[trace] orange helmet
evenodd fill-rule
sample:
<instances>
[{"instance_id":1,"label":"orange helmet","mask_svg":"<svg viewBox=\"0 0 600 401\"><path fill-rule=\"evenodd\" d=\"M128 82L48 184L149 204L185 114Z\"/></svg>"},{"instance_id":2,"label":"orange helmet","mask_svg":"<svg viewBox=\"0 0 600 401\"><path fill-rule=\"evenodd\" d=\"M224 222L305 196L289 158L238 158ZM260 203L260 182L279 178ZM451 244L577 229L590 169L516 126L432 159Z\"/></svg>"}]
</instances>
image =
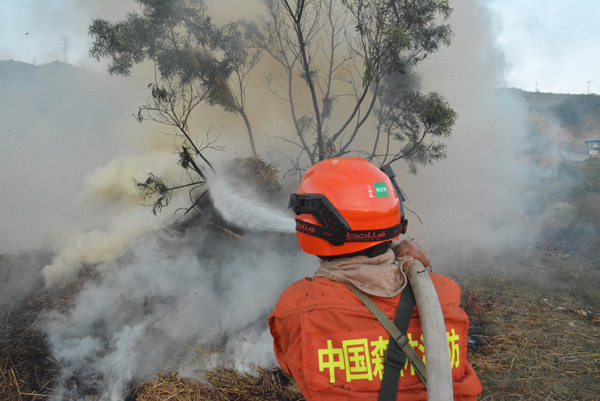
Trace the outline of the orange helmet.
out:
<instances>
[{"instance_id":1,"label":"orange helmet","mask_svg":"<svg viewBox=\"0 0 600 401\"><path fill-rule=\"evenodd\" d=\"M391 181L389 176L374 165L364 159L351 157L340 157L322 161L309 168L304 175L299 186L297 193L291 195L289 205L296 215L296 231L299 244L303 251L317 256L332 256L358 252L378 244L398 238L398 234L406 232L406 220L403 215L402 194L396 183Z\"/></svg>"}]
</instances>

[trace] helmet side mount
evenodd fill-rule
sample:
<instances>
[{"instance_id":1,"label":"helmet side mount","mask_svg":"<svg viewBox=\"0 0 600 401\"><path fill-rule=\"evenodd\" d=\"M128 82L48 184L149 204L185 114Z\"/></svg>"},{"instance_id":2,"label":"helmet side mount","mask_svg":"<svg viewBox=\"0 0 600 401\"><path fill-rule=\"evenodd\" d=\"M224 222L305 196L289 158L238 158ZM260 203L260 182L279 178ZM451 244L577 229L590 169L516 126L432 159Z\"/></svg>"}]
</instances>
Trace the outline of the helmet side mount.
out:
<instances>
[{"instance_id":1,"label":"helmet side mount","mask_svg":"<svg viewBox=\"0 0 600 401\"><path fill-rule=\"evenodd\" d=\"M400 204L401 220L400 224L401 228L400 234L405 234L407 230L407 226L408 222L405 216L404 208L403 204L407 199L405 195L399 186L395 178L396 175L390 163L381 168L381 171L385 173L391 181L397 195L399 199Z\"/></svg>"},{"instance_id":2,"label":"helmet side mount","mask_svg":"<svg viewBox=\"0 0 600 401\"><path fill-rule=\"evenodd\" d=\"M333 245L343 245L345 241L346 233L351 230L349 224L339 212L323 194L291 194L288 207L292 209L296 215L305 214L310 214L324 227L321 227L297 220L296 221L296 230L311 235L326 239Z\"/></svg>"}]
</instances>

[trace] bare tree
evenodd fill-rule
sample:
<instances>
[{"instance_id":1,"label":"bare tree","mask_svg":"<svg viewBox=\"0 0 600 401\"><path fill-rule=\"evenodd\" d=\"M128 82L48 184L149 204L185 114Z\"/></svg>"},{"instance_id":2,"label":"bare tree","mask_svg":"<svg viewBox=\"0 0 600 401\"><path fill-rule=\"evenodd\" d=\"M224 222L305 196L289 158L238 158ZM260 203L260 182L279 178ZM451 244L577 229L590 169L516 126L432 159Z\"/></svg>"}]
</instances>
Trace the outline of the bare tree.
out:
<instances>
[{"instance_id":1,"label":"bare tree","mask_svg":"<svg viewBox=\"0 0 600 401\"><path fill-rule=\"evenodd\" d=\"M448 136L457 116L439 94L420 95L418 82L409 78L414 67L442 45L448 45L452 34L449 26L437 21L448 17L452 11L447 1L433 0L414 2L401 1L343 0L261 0L268 12L269 20L262 31L256 31L253 40L282 66L287 80L285 84L270 82L275 94L288 102L298 141L298 158L306 156L310 164L328 157L336 157L353 152L367 155L370 159L385 162L406 158L414 173L418 164L427 164L444 156L446 148L427 143L428 135L441 132ZM403 91L414 100L392 101L390 84L399 82L403 76L414 85L410 91ZM310 108L302 111L297 107L298 97L307 95L295 91L294 81L299 77L304 84L311 101ZM412 114L429 115L428 123L420 126L399 121L405 116L409 118ZM367 138L373 144L370 153L362 148ZM344 97L343 107L335 108L333 103ZM431 118L440 114L449 118L437 120ZM410 126L412 131L401 131ZM396 122L382 120L394 118Z\"/></svg>"},{"instance_id":2,"label":"bare tree","mask_svg":"<svg viewBox=\"0 0 600 401\"><path fill-rule=\"evenodd\" d=\"M140 107L136 117L137 121L141 123L145 120L152 121L172 129L162 132L167 135L172 135L179 155L179 165L185 170L185 177L179 182L170 181L166 184L162 178L150 173L144 182L135 181L135 185L149 197L153 197L152 210L154 214L167 205L172 197L173 191L185 188L189 189L191 204L186 213L196 207L198 202L204 195L207 176L206 167L214 172L213 166L202 152L208 148L217 149L214 145L215 139L211 140L207 134L205 141L201 142L190 134L188 123L194 109L205 101L212 91L211 87L192 82L182 85L172 79L164 78L159 85L158 81L148 86L151 94L146 105Z\"/></svg>"}]
</instances>

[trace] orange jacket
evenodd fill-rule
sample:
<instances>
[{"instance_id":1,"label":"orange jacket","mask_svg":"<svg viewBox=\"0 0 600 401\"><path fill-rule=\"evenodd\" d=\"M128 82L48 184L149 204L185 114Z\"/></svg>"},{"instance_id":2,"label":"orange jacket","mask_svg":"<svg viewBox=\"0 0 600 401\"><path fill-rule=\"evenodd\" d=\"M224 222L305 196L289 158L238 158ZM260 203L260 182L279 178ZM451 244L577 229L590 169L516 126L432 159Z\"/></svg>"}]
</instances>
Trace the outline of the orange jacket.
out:
<instances>
[{"instance_id":1,"label":"orange jacket","mask_svg":"<svg viewBox=\"0 0 600 401\"><path fill-rule=\"evenodd\" d=\"M270 330L274 340L275 355L282 369L294 377L302 393L308 401L319 400L330 401L345 400L375 401L378 397L389 335L362 302L344 285L323 277L303 279L289 286L283 293L269 319ZM475 400L482 390L481 384L466 359L467 345L468 318L460 306L460 289L450 278L432 273L431 278L438 293L446 325L453 379L455 400ZM408 361L401 373L397 400L427 400L426 390ZM407 336L412 346L425 362L424 346L418 311L416 307L410 322ZM391 298L371 297L378 306L393 320L401 294Z\"/></svg>"}]
</instances>

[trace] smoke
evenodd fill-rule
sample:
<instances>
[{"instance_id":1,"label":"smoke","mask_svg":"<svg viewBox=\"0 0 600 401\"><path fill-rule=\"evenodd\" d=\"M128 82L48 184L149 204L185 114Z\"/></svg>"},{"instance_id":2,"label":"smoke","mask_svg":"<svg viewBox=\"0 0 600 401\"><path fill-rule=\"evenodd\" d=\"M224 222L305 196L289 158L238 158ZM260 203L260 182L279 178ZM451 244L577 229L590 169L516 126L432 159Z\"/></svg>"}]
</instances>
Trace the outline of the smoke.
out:
<instances>
[{"instance_id":1,"label":"smoke","mask_svg":"<svg viewBox=\"0 0 600 401\"><path fill-rule=\"evenodd\" d=\"M500 68L498 50L494 47L493 24L489 10L472 2L454 2L454 11L450 23L455 34L451 46L441 50L420 66L419 71L423 76L423 85L426 90L440 92L457 112L458 116L445 160L421 169L416 177L406 175L398 178L411 200L406 205L416 212L419 218L409 213L409 234L421 242L442 266L456 254L464 254L476 249L501 250L510 245L522 245L533 240L538 227L532 225L526 211L531 201L528 188L534 173L533 165L523 156L527 143L526 108L523 100L497 89Z\"/></svg>"},{"instance_id":2,"label":"smoke","mask_svg":"<svg viewBox=\"0 0 600 401\"><path fill-rule=\"evenodd\" d=\"M39 267L51 261L52 253L45 251L38 251L34 252L26 252L4 255L0 255L0 283L6 283L1 286L0 297L0 311L8 305L17 304L27 297L31 288L40 287L43 285L39 272Z\"/></svg>"},{"instance_id":3,"label":"smoke","mask_svg":"<svg viewBox=\"0 0 600 401\"><path fill-rule=\"evenodd\" d=\"M143 155L113 159L107 166L97 168L86 177L84 182L87 198L101 201L105 205L109 205L113 215L107 217L103 225L88 231L75 235L54 259L52 263L42 268L47 287L63 283L67 283L86 265L92 265L115 259L125 252L130 243L148 233L158 229L174 219L169 212L150 217L148 208L143 206L144 198L133 186L133 179L143 181L145 174L151 171L161 176L165 176L177 169L176 156L170 153L154 151ZM173 208L184 205L187 200L180 194L170 202Z\"/></svg>"},{"instance_id":4,"label":"smoke","mask_svg":"<svg viewBox=\"0 0 600 401\"><path fill-rule=\"evenodd\" d=\"M85 282L71 309L65 313L54 312L46 316L44 324L53 356L62 366L59 395L78 398L91 388L104 389L102 400L121 400L132 380L142 380L158 372L176 371L197 378L201 367L229 366L244 370L257 363L267 366L275 363L271 348L271 339L266 326L266 318L282 290L300 274L309 274L311 263L306 263L306 256L277 249L264 249L252 243L232 237L216 241L204 226L185 233L163 230L133 243L126 254L116 260L101 264L98 277ZM215 345L221 349L211 353Z\"/></svg>"},{"instance_id":5,"label":"smoke","mask_svg":"<svg viewBox=\"0 0 600 401\"><path fill-rule=\"evenodd\" d=\"M92 121L83 118L79 98L64 105L60 120L50 113L30 127L16 124L27 119L25 101L8 110L17 117L1 127L24 133L21 137L10 136L15 146L0 154L5 161L10 153L29 154L30 164L13 158L1 165L3 172L11 165L28 176L27 187L38 187L44 196L35 198L39 207L22 190L2 200L4 209L13 211L1 220L3 252L15 249L31 236L29 249L46 248L57 252L36 260L47 285L83 285L67 311L54 311L45 316L42 323L54 359L62 366L56 398L84 399L93 389L100 389L102 400L122 400L132 382L149 378L158 372L179 371L183 376L200 377L203 369L224 365L247 371L254 364L267 366L275 363L266 319L284 288L290 283L315 271L316 258L299 253L295 244L293 215L222 176L213 177L209 184L211 199L221 216L247 231L241 240L204 224L180 231L173 226L181 217L171 213L188 199L174 199L172 205L157 216L152 215L131 181L149 174L178 176L170 141L154 142L157 132L147 124L134 126L131 114L145 99L131 89L136 85L144 89L147 82L134 81L131 87L111 88L109 97L97 99L84 107L97 113ZM400 185L410 197L408 205L424 222L409 214L409 234L425 245L437 266L443 266L450 257L476 249L497 250L533 239L539 226L526 214L532 198L528 188L537 171L521 155L526 143L525 110L521 100L496 90L498 66L490 14L479 2L456 2L450 23L456 34L451 48L441 50L421 66L424 88L441 92L460 115L444 161L422 168L417 176L410 176L395 167ZM266 95L248 106L257 131L286 135L286 106ZM218 120L212 130L226 133L228 141L247 151L243 122L212 108L205 113ZM22 188L18 178L3 175L3 188ZM76 1L77 9L92 13L101 6ZM273 145L257 134L262 151ZM78 92L85 88L91 95L102 92L78 83ZM67 210L54 218L59 203L64 202ZM261 88L261 78L251 82L248 89ZM56 176L68 177L68 185L61 185ZM42 96L40 89L29 86L26 90ZM193 126L195 136L208 128ZM234 2L228 1L219 10L226 10ZM7 282L14 282L15 275L12 269ZM78 110L77 119L65 117ZM79 125L91 127L82 133Z\"/></svg>"},{"instance_id":6,"label":"smoke","mask_svg":"<svg viewBox=\"0 0 600 401\"><path fill-rule=\"evenodd\" d=\"M498 28L491 12L482 2L453 2L454 11L449 22L455 34L450 47L441 49L417 67L417 73L422 75L421 83L424 91L440 92L458 113L458 119L447 147L447 158L430 166L421 167L417 176L409 175L404 165L395 166L399 182L411 200L406 205L418 215L409 212L409 236L421 242L435 258L442 260L458 253L465 254L475 250L502 251L508 246L534 245L540 228L539 219L532 218L532 212L543 213L535 204L535 191L539 175L551 174L547 169L543 169L525 154L534 146L547 158L557 151L553 143L540 147L532 143L528 131L528 111L524 100L511 92L499 89L502 71L502 54L495 44ZM274 132L273 127L288 127L290 123L283 118L289 113L266 92L250 111L258 127L257 132ZM275 67L271 65L268 57L264 57L258 67L261 73ZM259 137L257 141L264 151L270 145ZM222 129L228 132L237 131L232 125L227 125ZM345 107L342 99L334 103L337 109ZM282 153L286 153L281 143L275 143ZM257 90L256 82L250 82L251 90ZM280 129L275 134L285 136L286 132ZM234 119L222 119L232 124ZM238 140L246 141L241 134Z\"/></svg>"},{"instance_id":7,"label":"smoke","mask_svg":"<svg viewBox=\"0 0 600 401\"><path fill-rule=\"evenodd\" d=\"M3 212L0 215L0 253L42 249L54 251L63 248L73 235L95 228L109 218L119 207L106 197L106 189L96 188L103 193L100 197L87 176L114 159L132 160L147 157L147 163L139 167L150 170L163 168L160 156L152 159L152 151L162 138L152 126L138 124L131 115L147 96L143 83L97 74L59 62L38 66L10 61L0 61L0 89L2 93L0 104L4 110L0 125L2 144L0 148L0 186L5 189L0 197ZM140 176L140 171L132 171L133 167L128 170L112 171L100 179L113 183L119 173L123 173L118 191L127 188L126 195L135 190L131 182L132 178Z\"/></svg>"}]
</instances>

